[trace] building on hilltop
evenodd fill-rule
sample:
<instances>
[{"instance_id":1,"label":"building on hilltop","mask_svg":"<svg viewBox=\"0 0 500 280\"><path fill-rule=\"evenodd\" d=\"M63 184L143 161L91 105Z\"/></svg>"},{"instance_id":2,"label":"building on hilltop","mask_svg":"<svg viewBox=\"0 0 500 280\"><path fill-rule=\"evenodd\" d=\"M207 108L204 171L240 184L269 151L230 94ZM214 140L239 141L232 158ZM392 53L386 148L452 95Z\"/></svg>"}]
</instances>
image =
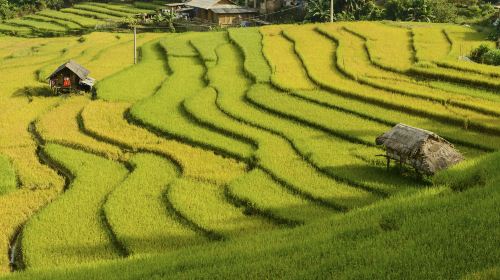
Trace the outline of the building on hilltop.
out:
<instances>
[{"instance_id":1,"label":"building on hilltop","mask_svg":"<svg viewBox=\"0 0 500 280\"><path fill-rule=\"evenodd\" d=\"M387 167L389 168L391 159L399 162L400 167L404 164L411 165L419 174L432 175L439 171L457 163L464 159L462 155L456 150L452 144L434 133L429 131L413 127L403 124L398 124L389 131L376 138L376 145L383 145L386 149L386 155L381 155L387 158Z\"/></svg>"},{"instance_id":2,"label":"building on hilltop","mask_svg":"<svg viewBox=\"0 0 500 280\"><path fill-rule=\"evenodd\" d=\"M96 80L87 75L91 72L73 60L69 60L67 63L63 64L56 69L48 78L50 86L54 93L66 92L87 91L91 91Z\"/></svg>"},{"instance_id":3,"label":"building on hilltop","mask_svg":"<svg viewBox=\"0 0 500 280\"><path fill-rule=\"evenodd\" d=\"M258 10L254 8L244 7L236 5L235 3L229 0L193 0L185 3L186 6L194 8L194 17L199 20L217 24L223 27L242 24L242 22L258 15Z\"/></svg>"}]
</instances>

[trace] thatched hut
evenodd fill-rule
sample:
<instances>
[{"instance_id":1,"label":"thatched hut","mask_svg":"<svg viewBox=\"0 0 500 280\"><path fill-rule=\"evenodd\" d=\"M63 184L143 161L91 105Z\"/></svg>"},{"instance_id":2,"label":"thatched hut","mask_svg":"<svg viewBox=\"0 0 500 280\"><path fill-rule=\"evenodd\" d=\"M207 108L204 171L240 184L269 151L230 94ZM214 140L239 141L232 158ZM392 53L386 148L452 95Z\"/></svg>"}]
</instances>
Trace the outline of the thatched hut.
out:
<instances>
[{"instance_id":1,"label":"thatched hut","mask_svg":"<svg viewBox=\"0 0 500 280\"><path fill-rule=\"evenodd\" d=\"M382 155L387 158L387 167L389 167L391 159L399 162L400 166L407 164L412 166L419 174L432 175L439 171L457 163L464 159L462 155L456 150L452 144L434 133L429 131L413 127L403 124L398 124L389 131L376 138L376 145L383 145L386 149L386 155Z\"/></svg>"}]
</instances>

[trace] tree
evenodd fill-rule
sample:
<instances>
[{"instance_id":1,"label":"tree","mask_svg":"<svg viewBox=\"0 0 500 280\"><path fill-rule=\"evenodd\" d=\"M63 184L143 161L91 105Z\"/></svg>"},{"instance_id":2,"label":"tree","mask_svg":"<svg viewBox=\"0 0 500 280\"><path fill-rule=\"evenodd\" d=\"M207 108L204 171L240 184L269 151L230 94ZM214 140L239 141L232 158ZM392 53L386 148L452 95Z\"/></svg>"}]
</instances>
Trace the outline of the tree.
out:
<instances>
[{"instance_id":1,"label":"tree","mask_svg":"<svg viewBox=\"0 0 500 280\"><path fill-rule=\"evenodd\" d=\"M6 0L0 0L0 19L7 19L11 18L14 14L14 7L10 5L10 3Z\"/></svg>"},{"instance_id":2,"label":"tree","mask_svg":"<svg viewBox=\"0 0 500 280\"><path fill-rule=\"evenodd\" d=\"M307 3L306 10L306 14L305 19L309 21L316 22L324 22L329 21L330 13L330 0L312 0Z\"/></svg>"}]
</instances>

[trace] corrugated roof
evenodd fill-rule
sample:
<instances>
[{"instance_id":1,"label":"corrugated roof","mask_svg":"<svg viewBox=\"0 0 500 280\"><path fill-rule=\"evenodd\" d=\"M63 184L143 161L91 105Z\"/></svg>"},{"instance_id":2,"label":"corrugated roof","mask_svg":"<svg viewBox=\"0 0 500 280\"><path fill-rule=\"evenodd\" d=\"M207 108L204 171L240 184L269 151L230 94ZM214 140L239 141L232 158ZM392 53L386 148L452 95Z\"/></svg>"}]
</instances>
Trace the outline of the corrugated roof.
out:
<instances>
[{"instance_id":1,"label":"corrugated roof","mask_svg":"<svg viewBox=\"0 0 500 280\"><path fill-rule=\"evenodd\" d=\"M188 6L205 9L207 9L207 10L211 8L221 1L222 0L194 0L184 3Z\"/></svg>"},{"instance_id":2,"label":"corrugated roof","mask_svg":"<svg viewBox=\"0 0 500 280\"><path fill-rule=\"evenodd\" d=\"M95 83L95 79L90 77L86 77L86 78L81 80L80 83L83 84L87 85L91 87L93 87Z\"/></svg>"},{"instance_id":3,"label":"corrugated roof","mask_svg":"<svg viewBox=\"0 0 500 280\"><path fill-rule=\"evenodd\" d=\"M233 5L225 4L223 5L217 5L210 9L212 11L215 13L220 14L235 14L252 13L256 13L259 11L256 9L250 8L238 6L239 5Z\"/></svg>"},{"instance_id":4,"label":"corrugated roof","mask_svg":"<svg viewBox=\"0 0 500 280\"><path fill-rule=\"evenodd\" d=\"M82 80L83 80L88 77L87 76L91 72L73 60L69 60L68 62L58 67L49 77L50 78L51 78L61 71L66 68L73 72L74 73Z\"/></svg>"},{"instance_id":5,"label":"corrugated roof","mask_svg":"<svg viewBox=\"0 0 500 280\"><path fill-rule=\"evenodd\" d=\"M187 4L185 3L168 3L164 5L170 7L183 6Z\"/></svg>"}]
</instances>

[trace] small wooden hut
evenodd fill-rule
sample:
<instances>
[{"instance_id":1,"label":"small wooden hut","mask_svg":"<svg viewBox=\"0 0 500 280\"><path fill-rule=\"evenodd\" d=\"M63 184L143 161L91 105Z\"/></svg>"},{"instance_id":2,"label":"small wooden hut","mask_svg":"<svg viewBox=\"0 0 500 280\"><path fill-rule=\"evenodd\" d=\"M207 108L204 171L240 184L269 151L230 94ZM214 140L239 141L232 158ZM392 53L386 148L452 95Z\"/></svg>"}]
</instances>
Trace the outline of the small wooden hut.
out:
<instances>
[{"instance_id":1,"label":"small wooden hut","mask_svg":"<svg viewBox=\"0 0 500 280\"><path fill-rule=\"evenodd\" d=\"M258 15L258 10L254 8L244 7L236 5L233 0L192 0L188 2L185 2L186 6L194 8L194 17L199 20L206 22L217 24L222 27L238 25L245 21Z\"/></svg>"},{"instance_id":2,"label":"small wooden hut","mask_svg":"<svg viewBox=\"0 0 500 280\"><path fill-rule=\"evenodd\" d=\"M381 155L387 157L387 167L389 168L391 159L399 162L400 167L404 164L411 165L419 174L432 175L439 171L457 163L464 159L462 155L456 150L452 144L434 133L429 131L413 127L403 124L398 124L389 131L376 138L376 145L383 145L386 149L386 155Z\"/></svg>"},{"instance_id":3,"label":"small wooden hut","mask_svg":"<svg viewBox=\"0 0 500 280\"><path fill-rule=\"evenodd\" d=\"M61 65L48 77L49 84L54 93L66 92L87 91L91 91L96 80L87 75L91 72L73 60L71 60L66 63Z\"/></svg>"}]
</instances>

